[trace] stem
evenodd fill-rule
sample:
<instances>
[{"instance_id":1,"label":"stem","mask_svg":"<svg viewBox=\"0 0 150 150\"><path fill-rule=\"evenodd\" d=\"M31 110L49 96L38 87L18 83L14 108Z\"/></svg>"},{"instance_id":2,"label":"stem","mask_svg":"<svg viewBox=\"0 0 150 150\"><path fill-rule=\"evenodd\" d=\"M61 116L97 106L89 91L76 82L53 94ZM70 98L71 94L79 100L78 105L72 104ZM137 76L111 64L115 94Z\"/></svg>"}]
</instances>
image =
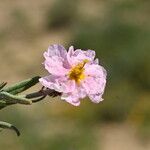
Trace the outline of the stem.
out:
<instances>
[{"instance_id":1,"label":"stem","mask_svg":"<svg viewBox=\"0 0 150 150\"><path fill-rule=\"evenodd\" d=\"M61 93L54 91L56 90L54 90L46 88L45 90L43 86L42 89L40 91L29 94L28 94L24 97L28 99L33 99L32 102L34 103L40 101L46 97L47 95L53 97L55 97L61 95ZM38 98L36 97L41 97L39 98L34 100L34 98Z\"/></svg>"}]
</instances>

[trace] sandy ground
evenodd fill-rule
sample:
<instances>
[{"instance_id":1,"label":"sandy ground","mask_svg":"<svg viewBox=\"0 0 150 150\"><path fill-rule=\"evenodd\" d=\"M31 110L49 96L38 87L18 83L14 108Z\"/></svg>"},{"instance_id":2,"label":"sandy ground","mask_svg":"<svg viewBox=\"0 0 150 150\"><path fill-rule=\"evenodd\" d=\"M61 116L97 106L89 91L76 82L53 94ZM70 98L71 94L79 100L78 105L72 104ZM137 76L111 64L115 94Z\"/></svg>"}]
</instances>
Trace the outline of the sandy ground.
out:
<instances>
[{"instance_id":1,"label":"sandy ground","mask_svg":"<svg viewBox=\"0 0 150 150\"><path fill-rule=\"evenodd\" d=\"M139 138L139 136L137 136L137 132L134 127L135 126L130 126L126 124L120 125L113 125L114 124L107 126L107 125L101 129L101 137L102 139L101 144L102 150L149 150L150 148L150 143L143 143Z\"/></svg>"}]
</instances>

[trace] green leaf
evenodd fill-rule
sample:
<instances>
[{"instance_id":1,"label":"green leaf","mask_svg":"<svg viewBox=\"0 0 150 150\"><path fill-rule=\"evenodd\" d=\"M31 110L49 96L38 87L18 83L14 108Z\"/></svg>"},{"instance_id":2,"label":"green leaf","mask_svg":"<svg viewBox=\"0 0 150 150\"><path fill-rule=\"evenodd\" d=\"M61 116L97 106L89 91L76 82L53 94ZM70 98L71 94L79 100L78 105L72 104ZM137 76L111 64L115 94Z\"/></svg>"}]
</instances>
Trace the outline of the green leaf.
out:
<instances>
[{"instance_id":1,"label":"green leaf","mask_svg":"<svg viewBox=\"0 0 150 150\"><path fill-rule=\"evenodd\" d=\"M0 85L0 91L7 83L6 82L2 82Z\"/></svg>"},{"instance_id":2,"label":"green leaf","mask_svg":"<svg viewBox=\"0 0 150 150\"><path fill-rule=\"evenodd\" d=\"M2 100L0 100L0 109L1 109L7 106L6 102Z\"/></svg>"},{"instance_id":3,"label":"green leaf","mask_svg":"<svg viewBox=\"0 0 150 150\"><path fill-rule=\"evenodd\" d=\"M37 76L32 78L31 78L24 81L18 83L14 85L4 89L4 91L8 92L9 93L14 94L14 95L22 92L28 89L33 86L39 82L39 78L41 77Z\"/></svg>"},{"instance_id":4,"label":"green leaf","mask_svg":"<svg viewBox=\"0 0 150 150\"><path fill-rule=\"evenodd\" d=\"M0 128L6 129L10 129L16 132L17 135L20 136L20 132L19 131L15 126L11 124L6 122L0 121Z\"/></svg>"},{"instance_id":5,"label":"green leaf","mask_svg":"<svg viewBox=\"0 0 150 150\"><path fill-rule=\"evenodd\" d=\"M1 92L0 93L0 99L1 99L7 103L5 104L18 104L16 103L28 105L32 104L32 101L26 98L23 97L25 96L19 96L13 95L9 93L3 91Z\"/></svg>"}]
</instances>

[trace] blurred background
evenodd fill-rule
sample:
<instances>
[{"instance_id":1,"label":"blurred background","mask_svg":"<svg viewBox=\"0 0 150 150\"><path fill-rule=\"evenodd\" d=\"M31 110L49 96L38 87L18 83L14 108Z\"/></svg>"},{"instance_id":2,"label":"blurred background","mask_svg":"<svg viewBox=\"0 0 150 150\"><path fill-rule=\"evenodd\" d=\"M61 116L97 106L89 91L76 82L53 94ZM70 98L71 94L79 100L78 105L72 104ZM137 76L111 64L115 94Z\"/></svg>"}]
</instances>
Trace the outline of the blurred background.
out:
<instances>
[{"instance_id":1,"label":"blurred background","mask_svg":"<svg viewBox=\"0 0 150 150\"><path fill-rule=\"evenodd\" d=\"M101 63L106 69L108 73L107 85L104 96L104 101L96 105L87 100L83 100L80 107L74 107L58 98L54 99L48 98L31 106L11 106L0 111L0 120L10 122L17 126L21 131L22 135L18 138L12 131L5 131L0 132L0 147L4 150L10 150L10 148L14 150L71 150L146 150L150 149L150 18L150 1L144 0L51 0L0 0L0 81L7 81L12 84L30 77L38 75L43 76L47 75L47 73L42 65L43 59L43 52L47 49L48 45L57 43L62 44L67 48L73 44L75 48L92 49L96 51ZM35 89L40 89L40 85Z\"/></svg>"}]
</instances>

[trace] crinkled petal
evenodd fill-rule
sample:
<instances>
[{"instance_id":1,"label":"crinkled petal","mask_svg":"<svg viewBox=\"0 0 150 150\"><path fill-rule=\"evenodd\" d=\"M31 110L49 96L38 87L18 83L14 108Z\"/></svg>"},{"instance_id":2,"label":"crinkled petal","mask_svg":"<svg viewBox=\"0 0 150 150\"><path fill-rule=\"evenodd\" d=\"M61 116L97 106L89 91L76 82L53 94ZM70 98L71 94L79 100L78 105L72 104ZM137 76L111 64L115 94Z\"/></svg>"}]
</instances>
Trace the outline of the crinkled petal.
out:
<instances>
[{"instance_id":1,"label":"crinkled petal","mask_svg":"<svg viewBox=\"0 0 150 150\"><path fill-rule=\"evenodd\" d=\"M67 59L70 65L72 66L72 56L74 53L74 47L72 46L70 46L67 54Z\"/></svg>"},{"instance_id":2,"label":"crinkled petal","mask_svg":"<svg viewBox=\"0 0 150 150\"><path fill-rule=\"evenodd\" d=\"M60 78L57 76L50 75L39 79L40 82L44 87L48 87L47 88L55 90L59 92L61 91L60 87L61 86L57 84L57 80Z\"/></svg>"},{"instance_id":3,"label":"crinkled petal","mask_svg":"<svg viewBox=\"0 0 150 150\"><path fill-rule=\"evenodd\" d=\"M81 105L80 104L80 99L81 99L85 98L87 94L86 93L85 89L82 87L78 85L77 84L75 89L73 89L75 90L69 93L64 93L61 98L62 99L68 102L69 103L70 103L75 106Z\"/></svg>"},{"instance_id":4,"label":"crinkled petal","mask_svg":"<svg viewBox=\"0 0 150 150\"><path fill-rule=\"evenodd\" d=\"M102 95L103 95L106 83L106 79L105 78L91 77L87 77L82 83L82 85L85 89L87 93L87 94L91 100L91 101L95 103L100 103L98 102L102 101Z\"/></svg>"},{"instance_id":5,"label":"crinkled petal","mask_svg":"<svg viewBox=\"0 0 150 150\"><path fill-rule=\"evenodd\" d=\"M95 51L91 50L86 50L88 51L84 51L84 53L90 60L94 60L96 53L95 55Z\"/></svg>"},{"instance_id":6,"label":"crinkled petal","mask_svg":"<svg viewBox=\"0 0 150 150\"><path fill-rule=\"evenodd\" d=\"M63 93L63 95L61 97L62 100L64 100L69 103L75 106L79 106L80 105L80 101L79 98L71 93Z\"/></svg>"},{"instance_id":7,"label":"crinkled petal","mask_svg":"<svg viewBox=\"0 0 150 150\"><path fill-rule=\"evenodd\" d=\"M44 57L51 57L56 56L64 58L66 58L67 52L66 50L63 46L56 44L52 45L51 44L48 48L47 52L44 53Z\"/></svg>"},{"instance_id":8,"label":"crinkled petal","mask_svg":"<svg viewBox=\"0 0 150 150\"><path fill-rule=\"evenodd\" d=\"M52 74L59 76L60 75L65 75L68 71L70 68L69 64L67 60L67 52L64 48L63 46L59 45L51 45L53 46L49 46L48 51L44 53L45 60L44 65L45 65L45 69L48 70L49 73Z\"/></svg>"},{"instance_id":9,"label":"crinkled petal","mask_svg":"<svg viewBox=\"0 0 150 150\"><path fill-rule=\"evenodd\" d=\"M69 50L67 57L68 61L71 65L72 66L74 66L78 64L79 63L83 62L84 60L88 60L94 62L95 55L95 51L91 50L84 51L80 49L78 49L74 51L73 47L70 47Z\"/></svg>"},{"instance_id":10,"label":"crinkled petal","mask_svg":"<svg viewBox=\"0 0 150 150\"><path fill-rule=\"evenodd\" d=\"M86 77L86 78L82 83L82 85L86 91L88 95L90 94L94 94L103 93L103 92L105 88L106 80L104 78L90 77Z\"/></svg>"},{"instance_id":11,"label":"crinkled petal","mask_svg":"<svg viewBox=\"0 0 150 150\"><path fill-rule=\"evenodd\" d=\"M93 62L93 63L98 65L99 63L99 59L97 57Z\"/></svg>"},{"instance_id":12,"label":"crinkled petal","mask_svg":"<svg viewBox=\"0 0 150 150\"><path fill-rule=\"evenodd\" d=\"M74 80L69 80L65 78L65 80L64 81L60 81L61 83L62 88L64 93L74 92L73 91L75 90L76 86L76 85Z\"/></svg>"},{"instance_id":13,"label":"crinkled petal","mask_svg":"<svg viewBox=\"0 0 150 150\"><path fill-rule=\"evenodd\" d=\"M66 74L68 74L66 73L70 70L65 68L64 68L63 64L63 60L62 59L57 57L52 57L54 58L47 58L44 63L45 67L45 68L49 73L57 76L61 76L62 74L62 76Z\"/></svg>"},{"instance_id":14,"label":"crinkled petal","mask_svg":"<svg viewBox=\"0 0 150 150\"><path fill-rule=\"evenodd\" d=\"M39 80L43 86L44 86L48 88L53 89L56 91L63 93L71 92L74 91L75 87L75 81L71 80L69 80L65 77L56 76L52 75L51 75L44 77L39 79Z\"/></svg>"},{"instance_id":15,"label":"crinkled petal","mask_svg":"<svg viewBox=\"0 0 150 150\"><path fill-rule=\"evenodd\" d=\"M85 98L87 95L86 91L82 86L81 84L79 87L78 85L77 91L78 97L81 99Z\"/></svg>"},{"instance_id":16,"label":"crinkled petal","mask_svg":"<svg viewBox=\"0 0 150 150\"><path fill-rule=\"evenodd\" d=\"M87 63L84 67L86 76L100 77L101 78L106 79L107 73L105 69L101 66L97 64L89 64Z\"/></svg>"},{"instance_id":17,"label":"crinkled petal","mask_svg":"<svg viewBox=\"0 0 150 150\"><path fill-rule=\"evenodd\" d=\"M92 102L97 103L101 102L102 100L103 102L102 94L103 96L103 93L99 93L97 94L93 94L89 95L89 99L90 98Z\"/></svg>"}]
</instances>

